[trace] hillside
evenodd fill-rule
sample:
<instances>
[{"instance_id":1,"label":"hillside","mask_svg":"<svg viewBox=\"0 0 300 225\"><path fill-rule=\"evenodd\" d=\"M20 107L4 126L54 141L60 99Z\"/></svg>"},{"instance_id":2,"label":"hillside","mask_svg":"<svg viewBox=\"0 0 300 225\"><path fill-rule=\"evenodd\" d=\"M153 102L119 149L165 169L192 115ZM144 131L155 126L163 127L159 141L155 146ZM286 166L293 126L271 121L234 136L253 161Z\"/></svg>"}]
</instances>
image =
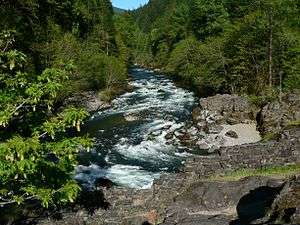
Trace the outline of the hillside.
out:
<instances>
[{"instance_id":1,"label":"hillside","mask_svg":"<svg viewBox=\"0 0 300 225\"><path fill-rule=\"evenodd\" d=\"M137 45L135 60L138 64L162 69L165 72L183 80L190 85L205 93L233 93L255 95L274 95L280 89L300 88L299 74L300 68L299 52L300 46L299 21L296 19L299 13L299 6L295 1L273 0L263 1L215 0L211 1L199 0L191 0L187 1L179 0L152 0L146 5L138 9L132 13L134 20L140 31L137 38L142 37L143 46Z\"/></svg>"},{"instance_id":2,"label":"hillside","mask_svg":"<svg viewBox=\"0 0 300 225\"><path fill-rule=\"evenodd\" d=\"M123 9L117 7L113 7L114 14L115 13L120 14L126 12L126 11L127 10Z\"/></svg>"}]
</instances>

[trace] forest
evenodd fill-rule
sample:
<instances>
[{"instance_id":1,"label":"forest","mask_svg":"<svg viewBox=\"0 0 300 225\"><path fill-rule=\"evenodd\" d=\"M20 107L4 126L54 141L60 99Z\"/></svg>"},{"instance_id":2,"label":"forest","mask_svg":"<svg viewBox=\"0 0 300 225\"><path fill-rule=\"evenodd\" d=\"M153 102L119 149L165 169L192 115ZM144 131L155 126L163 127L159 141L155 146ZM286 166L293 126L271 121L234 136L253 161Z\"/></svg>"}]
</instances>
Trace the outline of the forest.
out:
<instances>
[{"instance_id":1,"label":"forest","mask_svg":"<svg viewBox=\"0 0 300 225\"><path fill-rule=\"evenodd\" d=\"M287 0L248 1L230 0L215 0L211 1L201 0L176 1L166 0L152 0L149 4L133 12L134 21L140 29L136 51L135 60L140 64L162 69L166 73L178 77L189 85L196 87L203 96L212 93L228 93L245 94L255 96L276 96L281 91L300 87L299 68L299 39L299 1Z\"/></svg>"},{"instance_id":2,"label":"forest","mask_svg":"<svg viewBox=\"0 0 300 225\"><path fill-rule=\"evenodd\" d=\"M114 97L114 92L126 84L128 71L131 65L136 64L142 67L160 69L165 75L179 80L202 96L223 93L246 95L258 104L278 98L282 93L300 88L300 39L299 0L152 0L146 5L133 11L114 10L110 0L0 0L0 28L0 206L13 203L21 204L30 199L38 199L44 208L54 205L63 205L75 201L81 189L79 184L74 180L72 175L77 164L77 156L79 151L89 151L93 143L92 138L79 136L82 124L89 116L85 109L73 106L61 107L63 100L75 93L89 90L98 92L108 100Z\"/></svg>"}]
</instances>

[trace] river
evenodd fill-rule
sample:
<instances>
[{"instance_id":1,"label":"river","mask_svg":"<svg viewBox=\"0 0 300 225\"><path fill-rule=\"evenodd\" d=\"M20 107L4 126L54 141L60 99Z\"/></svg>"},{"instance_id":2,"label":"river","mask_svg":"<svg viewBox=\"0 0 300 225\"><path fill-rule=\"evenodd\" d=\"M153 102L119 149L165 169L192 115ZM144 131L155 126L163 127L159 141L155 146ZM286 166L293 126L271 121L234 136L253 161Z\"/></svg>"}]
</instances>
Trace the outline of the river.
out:
<instances>
[{"instance_id":1,"label":"river","mask_svg":"<svg viewBox=\"0 0 300 225\"><path fill-rule=\"evenodd\" d=\"M173 136L171 141L167 137L169 133L173 133L183 127L190 118L192 109L195 105L197 99L192 92L176 86L172 80L155 72L142 69L136 68L129 71L132 78L129 83L133 88L133 91L124 94L115 99L112 103L112 107L106 110L95 113L86 124L84 131L96 140L95 146L91 153L81 155L80 160L81 165L76 168L76 179L88 186L92 186L97 178L102 177L109 179L118 185L132 188L143 189L150 188L154 179L158 178L163 173L172 173L177 171L184 161L189 155L187 147L181 145L179 141Z\"/></svg>"}]
</instances>

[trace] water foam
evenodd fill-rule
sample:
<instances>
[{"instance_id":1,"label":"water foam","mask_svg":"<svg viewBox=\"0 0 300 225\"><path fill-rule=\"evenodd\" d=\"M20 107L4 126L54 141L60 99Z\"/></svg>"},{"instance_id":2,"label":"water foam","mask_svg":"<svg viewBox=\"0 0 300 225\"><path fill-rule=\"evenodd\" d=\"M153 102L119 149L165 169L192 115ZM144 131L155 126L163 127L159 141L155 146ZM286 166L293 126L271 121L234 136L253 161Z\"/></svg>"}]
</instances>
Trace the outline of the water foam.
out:
<instances>
[{"instance_id":1,"label":"water foam","mask_svg":"<svg viewBox=\"0 0 300 225\"><path fill-rule=\"evenodd\" d=\"M116 115L120 115L119 121L123 116L124 122L113 123L109 128L99 128L102 132L97 134L97 142L99 142L97 151L104 151L103 156L107 164L106 166L93 164L89 166L78 166L76 173L76 178L91 186L97 177L105 177L118 184L133 188L150 188L154 179L158 178L161 173L166 171L170 171L179 166L180 164L189 154L180 150L185 149L178 142L167 140L166 135L174 132L184 126L184 122L190 114L190 109L195 103L195 98L192 92L183 89L178 87L169 79L160 75L155 75L154 71L150 71L139 69L132 70L133 79L130 84L134 89L131 93L126 93L112 101L112 108L99 112L92 116L89 123L101 123L106 121Z\"/></svg>"}]
</instances>

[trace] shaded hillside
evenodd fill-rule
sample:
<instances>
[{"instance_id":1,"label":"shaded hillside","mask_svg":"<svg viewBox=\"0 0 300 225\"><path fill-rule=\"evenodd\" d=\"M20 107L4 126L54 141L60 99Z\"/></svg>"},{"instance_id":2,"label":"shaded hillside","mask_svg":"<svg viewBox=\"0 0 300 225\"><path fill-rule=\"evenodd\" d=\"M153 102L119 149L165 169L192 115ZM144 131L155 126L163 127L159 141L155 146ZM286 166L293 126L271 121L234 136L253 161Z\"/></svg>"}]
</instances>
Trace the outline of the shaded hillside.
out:
<instances>
[{"instance_id":1,"label":"shaded hillside","mask_svg":"<svg viewBox=\"0 0 300 225\"><path fill-rule=\"evenodd\" d=\"M127 10L123 9L117 7L113 7L114 14L115 13L120 14L126 12L126 11Z\"/></svg>"}]
</instances>

